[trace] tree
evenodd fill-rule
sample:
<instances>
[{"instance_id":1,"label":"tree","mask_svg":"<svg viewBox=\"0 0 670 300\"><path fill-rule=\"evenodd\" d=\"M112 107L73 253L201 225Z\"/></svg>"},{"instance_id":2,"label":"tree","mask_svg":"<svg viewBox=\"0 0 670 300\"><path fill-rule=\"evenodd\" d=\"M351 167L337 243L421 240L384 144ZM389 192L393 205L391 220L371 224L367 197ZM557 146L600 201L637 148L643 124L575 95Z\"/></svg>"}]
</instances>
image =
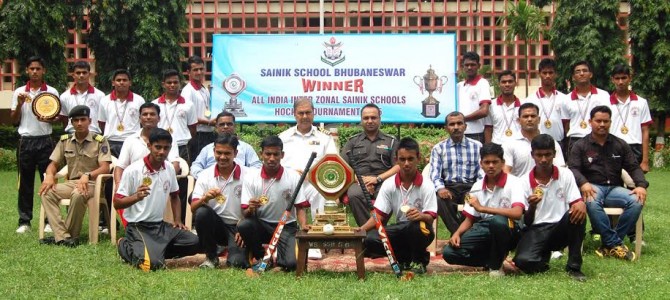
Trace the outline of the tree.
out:
<instances>
[{"instance_id":1,"label":"tree","mask_svg":"<svg viewBox=\"0 0 670 300\"><path fill-rule=\"evenodd\" d=\"M609 72L615 64L624 62L625 46L623 32L617 24L617 17L619 10L620 0L603 0L599 1L585 0L557 0L558 5L555 18L549 34L551 45L554 51L558 70L558 85L561 90L566 88L565 80L571 79L570 65L579 60L587 60L592 66L593 84L607 90L610 86Z\"/></svg>"},{"instance_id":2,"label":"tree","mask_svg":"<svg viewBox=\"0 0 670 300\"><path fill-rule=\"evenodd\" d=\"M529 60L529 46L530 42L539 40L541 35L545 34L545 16L541 9L534 5L528 4L522 0L515 4L510 2L506 12L506 16L498 20L498 26L506 27L505 34L505 40L509 43L514 43L515 37L524 41L525 54L524 52L526 68L525 73L526 73L525 88L526 95L528 95L529 77L529 69L531 68Z\"/></svg>"},{"instance_id":3,"label":"tree","mask_svg":"<svg viewBox=\"0 0 670 300\"><path fill-rule=\"evenodd\" d=\"M187 27L185 13L187 0L166 1L154 0L129 0L125 1L111 0L97 0L91 7L89 15L91 27L88 43L96 58L96 68L99 78L99 85L102 89L111 90L111 77L114 70L122 68L130 70L133 77L133 91L143 96L147 99L153 99L161 95L161 75L163 70L170 69L181 70L180 58L184 56L180 44L183 40L183 33Z\"/></svg>"},{"instance_id":4,"label":"tree","mask_svg":"<svg viewBox=\"0 0 670 300\"><path fill-rule=\"evenodd\" d=\"M632 84L635 90L649 100L650 105L654 110L667 111L670 107L670 102L668 98L670 94L670 78L667 73L670 68L670 16L670 3L666 0L630 0L631 12L629 19L629 32L631 49L633 56L632 66L635 71Z\"/></svg>"},{"instance_id":5,"label":"tree","mask_svg":"<svg viewBox=\"0 0 670 300\"><path fill-rule=\"evenodd\" d=\"M45 59L47 71L45 78L46 82L61 91L67 87L67 72L66 59L64 54L68 28L80 28L84 7L80 1L34 0L8 0L1 2L0 13L0 60L11 59L17 59L19 70L24 71L25 61L31 56L38 55ZM27 76L22 72L21 80L27 80Z\"/></svg>"}]
</instances>

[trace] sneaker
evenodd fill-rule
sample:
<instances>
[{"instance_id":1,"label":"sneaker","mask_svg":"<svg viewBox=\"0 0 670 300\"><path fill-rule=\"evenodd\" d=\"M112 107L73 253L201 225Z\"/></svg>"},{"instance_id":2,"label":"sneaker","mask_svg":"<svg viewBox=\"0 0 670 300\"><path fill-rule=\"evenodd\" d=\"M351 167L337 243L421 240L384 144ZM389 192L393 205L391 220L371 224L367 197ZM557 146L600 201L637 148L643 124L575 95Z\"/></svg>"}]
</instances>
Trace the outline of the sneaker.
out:
<instances>
[{"instance_id":1,"label":"sneaker","mask_svg":"<svg viewBox=\"0 0 670 300\"><path fill-rule=\"evenodd\" d=\"M587 279L586 275L580 270L575 270L567 269L567 274L573 279L579 282L585 282Z\"/></svg>"},{"instance_id":2,"label":"sneaker","mask_svg":"<svg viewBox=\"0 0 670 300\"><path fill-rule=\"evenodd\" d=\"M44 232L47 233L53 233L52 226L51 228L50 224L46 224L44 228Z\"/></svg>"},{"instance_id":3,"label":"sneaker","mask_svg":"<svg viewBox=\"0 0 670 300\"><path fill-rule=\"evenodd\" d=\"M199 267L203 269L214 269L218 267L219 265L219 261L218 257L213 258L215 259L206 258L205 260Z\"/></svg>"},{"instance_id":4,"label":"sneaker","mask_svg":"<svg viewBox=\"0 0 670 300\"><path fill-rule=\"evenodd\" d=\"M490 270L489 272L489 276L493 278L498 278L506 276L502 269L497 269L499 270Z\"/></svg>"},{"instance_id":5,"label":"sneaker","mask_svg":"<svg viewBox=\"0 0 670 300\"><path fill-rule=\"evenodd\" d=\"M552 260L559 259L563 257L563 253L560 251L552 251L551 254L551 258Z\"/></svg>"},{"instance_id":6,"label":"sneaker","mask_svg":"<svg viewBox=\"0 0 670 300\"><path fill-rule=\"evenodd\" d=\"M31 226L26 224L22 224L24 225L21 225L17 228L16 233L21 234L23 234L30 231L31 230Z\"/></svg>"},{"instance_id":7,"label":"sneaker","mask_svg":"<svg viewBox=\"0 0 670 300\"><path fill-rule=\"evenodd\" d=\"M99 226L99 230L100 234L108 235L109 233L109 228L106 226Z\"/></svg>"},{"instance_id":8,"label":"sneaker","mask_svg":"<svg viewBox=\"0 0 670 300\"><path fill-rule=\"evenodd\" d=\"M262 260L259 260L259 261L252 265L251 269L255 272L258 272L259 269L261 264L263 263ZM265 270L268 270L273 268L273 266L272 262L268 262L265 268Z\"/></svg>"},{"instance_id":9,"label":"sneaker","mask_svg":"<svg viewBox=\"0 0 670 300\"><path fill-rule=\"evenodd\" d=\"M322 259L322 255L320 249L309 249L308 252L308 258L312 260L318 260Z\"/></svg>"},{"instance_id":10,"label":"sneaker","mask_svg":"<svg viewBox=\"0 0 670 300\"><path fill-rule=\"evenodd\" d=\"M611 256L620 259L629 261L633 261L637 258L636 257L635 253L631 251L624 245L619 245L609 250L609 256Z\"/></svg>"},{"instance_id":11,"label":"sneaker","mask_svg":"<svg viewBox=\"0 0 670 300\"><path fill-rule=\"evenodd\" d=\"M414 273L415 274L425 274L427 270L425 265L423 263L419 262L411 262L410 265L410 271Z\"/></svg>"},{"instance_id":12,"label":"sneaker","mask_svg":"<svg viewBox=\"0 0 670 300\"><path fill-rule=\"evenodd\" d=\"M647 245L645 241L643 239L641 242L641 246L644 247L648 246ZM631 242L634 247L636 245L636 241L634 240L631 241Z\"/></svg>"},{"instance_id":13,"label":"sneaker","mask_svg":"<svg viewBox=\"0 0 670 300\"><path fill-rule=\"evenodd\" d=\"M607 247L601 246L599 248L595 250L595 253L598 257L603 258L607 256L609 256L609 250Z\"/></svg>"},{"instance_id":14,"label":"sneaker","mask_svg":"<svg viewBox=\"0 0 670 300\"><path fill-rule=\"evenodd\" d=\"M411 262L409 261L398 262L399 268L403 271L410 271L411 269Z\"/></svg>"}]
</instances>

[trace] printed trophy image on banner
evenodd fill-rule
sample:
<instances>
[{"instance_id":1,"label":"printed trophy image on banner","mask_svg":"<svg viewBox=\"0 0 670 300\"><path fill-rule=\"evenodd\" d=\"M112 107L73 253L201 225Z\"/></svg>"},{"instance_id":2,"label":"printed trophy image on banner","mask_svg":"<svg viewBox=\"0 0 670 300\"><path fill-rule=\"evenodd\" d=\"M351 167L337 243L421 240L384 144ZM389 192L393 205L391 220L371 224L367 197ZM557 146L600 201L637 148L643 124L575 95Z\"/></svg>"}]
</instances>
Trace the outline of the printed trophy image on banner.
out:
<instances>
[{"instance_id":1,"label":"printed trophy image on banner","mask_svg":"<svg viewBox=\"0 0 670 300\"><path fill-rule=\"evenodd\" d=\"M431 65L423 77L417 76L414 77L414 83L420 88L422 95L425 89L428 93L428 97L422 101L422 110L421 115L427 118L436 118L440 115L439 108L440 101L433 97L433 93L436 91L441 94L442 88L448 83L448 76L438 76Z\"/></svg>"}]
</instances>

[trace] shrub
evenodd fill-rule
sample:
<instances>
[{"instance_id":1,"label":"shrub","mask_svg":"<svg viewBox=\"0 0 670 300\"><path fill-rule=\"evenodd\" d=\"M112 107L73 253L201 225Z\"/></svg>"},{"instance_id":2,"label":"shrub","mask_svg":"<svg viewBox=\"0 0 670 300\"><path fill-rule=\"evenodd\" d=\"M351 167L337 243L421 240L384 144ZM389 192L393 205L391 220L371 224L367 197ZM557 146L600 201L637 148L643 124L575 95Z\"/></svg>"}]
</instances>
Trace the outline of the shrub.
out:
<instances>
[{"instance_id":1,"label":"shrub","mask_svg":"<svg viewBox=\"0 0 670 300\"><path fill-rule=\"evenodd\" d=\"M12 149L10 149L0 148L0 170L5 171L10 171L17 170L17 162L16 151Z\"/></svg>"}]
</instances>

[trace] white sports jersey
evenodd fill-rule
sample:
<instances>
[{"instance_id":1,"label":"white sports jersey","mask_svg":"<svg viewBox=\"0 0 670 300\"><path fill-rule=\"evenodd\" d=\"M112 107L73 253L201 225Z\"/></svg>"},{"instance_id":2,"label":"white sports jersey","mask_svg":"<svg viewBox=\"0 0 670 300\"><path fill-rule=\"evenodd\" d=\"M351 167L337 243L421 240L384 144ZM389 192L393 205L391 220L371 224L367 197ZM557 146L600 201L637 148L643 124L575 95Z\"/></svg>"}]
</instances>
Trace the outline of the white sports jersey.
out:
<instances>
[{"instance_id":1,"label":"white sports jersey","mask_svg":"<svg viewBox=\"0 0 670 300\"><path fill-rule=\"evenodd\" d=\"M28 102L24 101L21 108L21 118L18 130L19 135L28 137L50 135L52 132L52 125L49 123L39 121L32 111L32 101ZM34 91L30 87L29 81L27 84L18 88L13 92L11 106L11 111L16 111L18 104L18 95L21 93L27 93L33 101L40 93L49 93L58 96L58 91L54 88L43 83L40 88Z\"/></svg>"},{"instance_id":2,"label":"white sports jersey","mask_svg":"<svg viewBox=\"0 0 670 300\"><path fill-rule=\"evenodd\" d=\"M300 177L297 172L286 170L282 166L275 177L271 178L265 173L265 167L259 169L250 169L249 173L245 178L243 185L241 203L242 210L248 207L251 198L259 199L263 195L268 196L268 203L256 209L257 217L261 220L272 223L277 223L286 209L294 191L298 184ZM308 207L309 203L303 194L302 189L297 195L294 207L291 214L288 219L287 223L295 222L295 207Z\"/></svg>"},{"instance_id":3,"label":"white sports jersey","mask_svg":"<svg viewBox=\"0 0 670 300\"><path fill-rule=\"evenodd\" d=\"M509 141L513 140L515 136L519 134L520 126L518 122L518 110L522 102L515 96L515 101L509 106L503 102L501 95L489 108L488 122L487 127L492 126L493 128L491 142L501 145ZM509 129L509 135L507 134Z\"/></svg>"},{"instance_id":4,"label":"white sports jersey","mask_svg":"<svg viewBox=\"0 0 670 300\"><path fill-rule=\"evenodd\" d=\"M564 129L562 121L569 118L566 114L566 104L570 99L564 94L554 89L553 92L548 95L540 88L536 93L529 95L525 102L533 103L538 106L540 113L540 124L539 128L541 133L550 135L557 141L562 141L564 137ZM549 123L545 122L549 119Z\"/></svg>"},{"instance_id":5,"label":"white sports jersey","mask_svg":"<svg viewBox=\"0 0 670 300\"><path fill-rule=\"evenodd\" d=\"M154 170L149 163L149 157L147 156L142 160L132 163L129 167L125 169L115 198L122 198L134 194L143 183L143 178L147 177L151 179L149 195L142 200L137 202L124 210L123 216L129 223L138 222L159 222L163 221L164 212L169 199L170 195L178 196L179 188L176 177L175 171L172 165L168 163L164 163L162 168L158 170Z\"/></svg>"},{"instance_id":6,"label":"white sports jersey","mask_svg":"<svg viewBox=\"0 0 670 300\"><path fill-rule=\"evenodd\" d=\"M374 204L375 209L380 212L388 218L391 214L395 214L396 218L396 222L401 222L408 221L406 214L400 209L404 205L415 208L423 213L429 214L435 218L437 215L437 204L436 195L434 187L430 181L424 182L422 174L417 171L414 181L408 189L404 188L401 183L400 175L396 174L384 181L380 189Z\"/></svg>"},{"instance_id":7,"label":"white sports jersey","mask_svg":"<svg viewBox=\"0 0 670 300\"><path fill-rule=\"evenodd\" d=\"M474 195L482 206L494 208L511 208L517 206L525 208L525 201L523 197L523 191L519 188L521 185L520 179L504 172L501 172L498 180L493 189L494 190L489 190L486 185L487 176L477 181L472 187L470 194ZM494 216L492 215L478 212L466 202L462 213L467 217L486 219Z\"/></svg>"},{"instance_id":8,"label":"white sports jersey","mask_svg":"<svg viewBox=\"0 0 670 300\"><path fill-rule=\"evenodd\" d=\"M457 87L458 95L458 111L466 115L467 115L479 109L480 105L486 103L491 104L491 98L490 85L488 81L479 75L470 81L463 81L459 82ZM471 134L482 133L484 130L484 118L473 121L468 121L467 124L466 134Z\"/></svg>"},{"instance_id":9,"label":"white sports jersey","mask_svg":"<svg viewBox=\"0 0 670 300\"><path fill-rule=\"evenodd\" d=\"M216 117L216 115L212 115L211 109L210 96L209 90L202 85L198 84L191 80L187 85L183 87L181 95L186 101L192 103L195 111L196 118L208 119L209 120ZM198 124L196 128L196 132L213 132L214 127L202 124ZM204 115L209 111L209 116Z\"/></svg>"},{"instance_id":10,"label":"white sports jersey","mask_svg":"<svg viewBox=\"0 0 670 300\"><path fill-rule=\"evenodd\" d=\"M140 160L150 154L150 151L147 144L141 136L141 131L138 132L127 138L123 143L117 162L117 166L124 169L134 162ZM174 139L173 139L170 151L168 154L167 161L173 162L177 161L179 157L178 148Z\"/></svg>"},{"instance_id":11,"label":"white sports jersey","mask_svg":"<svg viewBox=\"0 0 670 300\"><path fill-rule=\"evenodd\" d=\"M141 96L130 91L126 100L122 101L116 96L116 92L112 90L112 93L102 98L100 102L98 114L99 121L105 123L104 136L111 141L122 142L127 138L131 136L140 130L139 111L139 107L146 102Z\"/></svg>"},{"instance_id":12,"label":"white sports jersey","mask_svg":"<svg viewBox=\"0 0 670 300\"><path fill-rule=\"evenodd\" d=\"M60 115L67 118L71 109L78 105L87 105L90 109L90 113L91 123L88 130L102 135L102 132L98 126L98 113L100 101L105 95L103 92L95 88L91 85L89 85L87 90L83 93L78 91L74 86L70 89L62 93L60 97L61 107ZM69 122L64 132L72 133L74 132L73 125Z\"/></svg>"},{"instance_id":13,"label":"white sports jersey","mask_svg":"<svg viewBox=\"0 0 670 300\"><path fill-rule=\"evenodd\" d=\"M512 167L511 174L515 176L521 176L527 173L535 166L535 162L531 154L531 141L520 135L512 141L503 145L505 165ZM560 167L566 166L566 162L562 153L562 149L559 143L555 141L555 148L556 154L553 160L553 164Z\"/></svg>"},{"instance_id":14,"label":"white sports jersey","mask_svg":"<svg viewBox=\"0 0 670 300\"><path fill-rule=\"evenodd\" d=\"M227 179L221 176L216 165L208 168L203 171L196 182L192 197L192 201L198 201L211 189L215 188L221 190L224 197L223 203L219 203L216 198L209 200L207 204L213 208L214 210L223 220L227 224L233 225L243 218L241 207L241 197L244 179L248 171L248 168L235 164L235 168L231 176Z\"/></svg>"},{"instance_id":15,"label":"white sports jersey","mask_svg":"<svg viewBox=\"0 0 670 300\"><path fill-rule=\"evenodd\" d=\"M554 166L552 175L550 181L545 185L539 184L535 177L535 170L534 168L529 172L523 175L522 180L525 206L529 207L527 198L533 195L535 189L539 187L543 190L543 195L542 199L537 205L533 224L552 223L558 223L569 209L569 206L574 202L582 200L579 189L576 184L573 174L569 169L561 167Z\"/></svg>"},{"instance_id":16,"label":"white sports jersey","mask_svg":"<svg viewBox=\"0 0 670 300\"><path fill-rule=\"evenodd\" d=\"M589 93L585 98L577 93L576 89L569 94L570 99L566 102L566 112L565 119L570 120L570 126L569 131L567 134L568 137L583 137L591 133L591 128L589 124L590 112L594 107L602 105L608 105L610 95L605 91L592 86ZM587 126L583 126L584 123Z\"/></svg>"},{"instance_id":17,"label":"white sports jersey","mask_svg":"<svg viewBox=\"0 0 670 300\"><path fill-rule=\"evenodd\" d=\"M619 101L614 92L610 97L610 107L612 111L612 116L611 120L610 133L622 139L629 144L642 144L642 135L641 126L650 126L653 122L647 100L639 96L632 92L630 92L629 98L624 102Z\"/></svg>"},{"instance_id":18,"label":"white sports jersey","mask_svg":"<svg viewBox=\"0 0 670 300\"><path fill-rule=\"evenodd\" d=\"M160 120L158 127L168 130L172 135L178 146L183 146L187 144L192 137L189 128L189 126L197 123L197 120L194 108L190 102L186 102L184 98L180 96L176 101L169 103L166 101L165 94L152 102L160 106Z\"/></svg>"}]
</instances>

